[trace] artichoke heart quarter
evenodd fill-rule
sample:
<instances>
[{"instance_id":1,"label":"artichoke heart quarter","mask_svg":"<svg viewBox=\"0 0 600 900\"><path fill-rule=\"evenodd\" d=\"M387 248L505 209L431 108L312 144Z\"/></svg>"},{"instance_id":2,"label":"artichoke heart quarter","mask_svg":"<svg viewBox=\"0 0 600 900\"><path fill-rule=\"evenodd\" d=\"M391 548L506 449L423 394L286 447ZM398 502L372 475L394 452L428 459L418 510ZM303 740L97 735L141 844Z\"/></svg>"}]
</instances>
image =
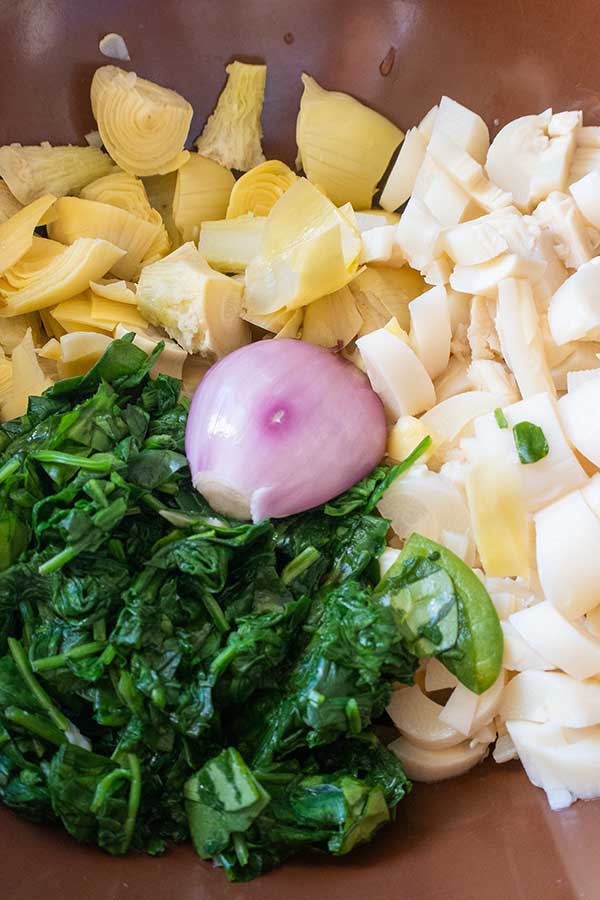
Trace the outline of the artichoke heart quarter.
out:
<instances>
[{"instance_id":1,"label":"artichoke heart quarter","mask_svg":"<svg viewBox=\"0 0 600 900\"><path fill-rule=\"evenodd\" d=\"M143 182L138 177L124 172L117 171L95 180L82 189L79 195L82 199L104 203L118 207L144 220L149 220L152 210Z\"/></svg>"},{"instance_id":2,"label":"artichoke heart quarter","mask_svg":"<svg viewBox=\"0 0 600 900\"><path fill-rule=\"evenodd\" d=\"M384 117L349 95L324 89L312 78L304 73L302 77L304 88L297 124L298 163L312 182L319 185L337 206L350 202L355 209L369 209L378 183L382 177L395 150L403 140L404 133Z\"/></svg>"},{"instance_id":3,"label":"artichoke heart quarter","mask_svg":"<svg viewBox=\"0 0 600 900\"><path fill-rule=\"evenodd\" d=\"M124 171L134 175L145 176L168 173L176 170L187 160L188 154L184 148L193 112L191 105L176 92L153 83L114 66L103 66L95 72L91 88L91 98L92 108L103 143L112 158Z\"/></svg>"},{"instance_id":4,"label":"artichoke heart quarter","mask_svg":"<svg viewBox=\"0 0 600 900\"><path fill-rule=\"evenodd\" d=\"M24 256L31 248L33 241L35 228L54 203L56 198L52 195L47 194L21 209L0 225L0 274L2 274Z\"/></svg>"},{"instance_id":5,"label":"artichoke heart quarter","mask_svg":"<svg viewBox=\"0 0 600 900\"><path fill-rule=\"evenodd\" d=\"M173 220L184 242L192 240L197 242L201 224L205 221L224 219L230 197L235 180L230 170L213 160L193 152L186 163L178 170L172 206Z\"/></svg>"},{"instance_id":6,"label":"artichoke heart quarter","mask_svg":"<svg viewBox=\"0 0 600 900\"><path fill-rule=\"evenodd\" d=\"M226 215L228 219L237 217L250 213L256 216L267 216L273 206L286 190L293 184L297 177L285 163L277 160L269 160L255 167L242 176L235 184L230 197Z\"/></svg>"},{"instance_id":7,"label":"artichoke heart quarter","mask_svg":"<svg viewBox=\"0 0 600 900\"><path fill-rule=\"evenodd\" d=\"M94 181L80 192L81 199L100 202L120 208L145 221L157 226L155 237L143 257L142 264L152 262L166 255L171 250L171 242L161 215L159 211L151 206L144 184L140 178L124 172L117 172Z\"/></svg>"},{"instance_id":8,"label":"artichoke heart quarter","mask_svg":"<svg viewBox=\"0 0 600 900\"><path fill-rule=\"evenodd\" d=\"M71 298L87 289L90 281L95 281L107 273L124 254L123 250L105 240L88 238L79 238L70 247L65 247L42 268L34 271L30 278L26 279L19 290L11 289L4 278L0 283L0 295L5 297L5 304L0 306L0 317L11 316L45 309Z\"/></svg>"},{"instance_id":9,"label":"artichoke heart quarter","mask_svg":"<svg viewBox=\"0 0 600 900\"><path fill-rule=\"evenodd\" d=\"M31 248L15 263L5 271L0 282L0 290L3 285L8 291L17 290L27 285L32 277L44 269L50 261L64 251L64 245L34 234Z\"/></svg>"},{"instance_id":10,"label":"artichoke heart quarter","mask_svg":"<svg viewBox=\"0 0 600 900\"><path fill-rule=\"evenodd\" d=\"M40 146L25 146L14 144L0 147L0 175L5 181L13 196L22 204L28 204L46 194L50 193L58 197L77 192L88 183L110 172L114 167L110 158L99 149L93 147L59 146L54 147L46 142Z\"/></svg>"},{"instance_id":11,"label":"artichoke heart quarter","mask_svg":"<svg viewBox=\"0 0 600 900\"><path fill-rule=\"evenodd\" d=\"M201 227L198 245L199 250L213 268L225 273L241 273L260 252L262 244L266 221L265 217L247 214L231 219L204 222Z\"/></svg>"},{"instance_id":12,"label":"artichoke heart quarter","mask_svg":"<svg viewBox=\"0 0 600 900\"><path fill-rule=\"evenodd\" d=\"M153 222L145 221L118 207L103 203L77 198L67 197L59 199L55 206L57 218L48 228L50 237L65 244L71 244L79 238L100 238L111 243L125 251L125 255L116 262L112 270L117 277L132 281L138 277L142 262L161 238L162 230L162 220Z\"/></svg>"},{"instance_id":13,"label":"artichoke heart quarter","mask_svg":"<svg viewBox=\"0 0 600 900\"><path fill-rule=\"evenodd\" d=\"M308 305L304 312L302 339L329 349L336 350L346 346L359 332L363 323L363 319L359 313L350 288L346 286L334 293L319 299Z\"/></svg>"},{"instance_id":14,"label":"artichoke heart quarter","mask_svg":"<svg viewBox=\"0 0 600 900\"><path fill-rule=\"evenodd\" d=\"M212 269L191 241L160 261L144 267L138 284L137 295L140 313L151 323L161 327L189 353L199 353L209 358L219 358L251 341L249 325L240 316L242 304L242 284Z\"/></svg>"},{"instance_id":15,"label":"artichoke heart quarter","mask_svg":"<svg viewBox=\"0 0 600 900\"><path fill-rule=\"evenodd\" d=\"M30 396L38 396L51 385L51 381L44 373L39 364L32 335L31 329L28 329L22 340L13 350L11 361L11 380L10 387L4 392L0 394L0 420L6 421L24 414L27 410Z\"/></svg>"},{"instance_id":16,"label":"artichoke heart quarter","mask_svg":"<svg viewBox=\"0 0 600 900\"><path fill-rule=\"evenodd\" d=\"M124 324L131 330L145 329L148 324L138 311L137 306L103 298L90 290L84 292L78 296L62 302L50 310L50 315L67 332L101 332L107 334L111 334L118 324Z\"/></svg>"},{"instance_id":17,"label":"artichoke heart quarter","mask_svg":"<svg viewBox=\"0 0 600 900\"><path fill-rule=\"evenodd\" d=\"M126 304L137 306L137 300L135 292L136 288L135 284L123 280L107 279L102 279L97 282L90 282L90 289L96 296Z\"/></svg>"},{"instance_id":18,"label":"artichoke heart quarter","mask_svg":"<svg viewBox=\"0 0 600 900\"><path fill-rule=\"evenodd\" d=\"M28 329L31 329L32 334L35 345L39 346L42 341L42 329L38 314L27 314L8 319L4 319L0 328L0 364L4 355L11 356L15 348L23 339Z\"/></svg>"},{"instance_id":19,"label":"artichoke heart quarter","mask_svg":"<svg viewBox=\"0 0 600 900\"><path fill-rule=\"evenodd\" d=\"M216 108L207 121L202 133L195 143L199 153L216 161L224 166L245 172L265 160L261 144L262 135L261 118L266 80L267 67L263 65L253 65L235 61L226 67L228 78L225 86L218 100Z\"/></svg>"},{"instance_id":20,"label":"artichoke heart quarter","mask_svg":"<svg viewBox=\"0 0 600 900\"><path fill-rule=\"evenodd\" d=\"M245 276L245 305L248 311L262 314L275 312L285 306L289 309L300 307L338 290L350 282L357 272L361 241L352 207L337 209L325 195L304 178L298 178L273 207L266 221L261 251L248 265Z\"/></svg>"}]
</instances>

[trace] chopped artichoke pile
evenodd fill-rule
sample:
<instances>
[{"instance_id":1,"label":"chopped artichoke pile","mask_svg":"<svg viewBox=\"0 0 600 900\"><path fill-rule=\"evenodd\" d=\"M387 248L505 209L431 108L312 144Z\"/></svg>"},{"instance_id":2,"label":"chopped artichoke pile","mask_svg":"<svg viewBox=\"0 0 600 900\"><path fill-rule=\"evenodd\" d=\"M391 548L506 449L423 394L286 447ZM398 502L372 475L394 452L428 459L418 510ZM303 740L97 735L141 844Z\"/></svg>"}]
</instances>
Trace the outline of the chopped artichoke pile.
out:
<instances>
[{"instance_id":1,"label":"chopped artichoke pile","mask_svg":"<svg viewBox=\"0 0 600 900\"><path fill-rule=\"evenodd\" d=\"M306 75L297 128L299 173L279 159L266 159L262 147L262 118L267 68L235 61L226 67L226 84L192 151L186 148L193 111L189 102L174 91L111 64L98 68L91 82L91 105L98 129L85 136L89 146L0 146L0 347L2 351L2 382L1 419L26 412L27 397L49 381L86 371L100 357L109 339L134 331L138 345L149 352L162 339L167 345L155 369L181 376L191 392L210 363L253 339L269 336L301 339L344 352L357 361L355 339L395 318L408 329L408 303L427 288L420 274L409 267L392 238L399 216L371 208L376 188L404 134L396 126L349 95L327 91ZM18 391L12 358L32 360L32 346L36 357L31 382L22 380ZM111 50L117 36L111 34L101 42L101 50L116 59L128 56Z\"/></svg>"}]
</instances>

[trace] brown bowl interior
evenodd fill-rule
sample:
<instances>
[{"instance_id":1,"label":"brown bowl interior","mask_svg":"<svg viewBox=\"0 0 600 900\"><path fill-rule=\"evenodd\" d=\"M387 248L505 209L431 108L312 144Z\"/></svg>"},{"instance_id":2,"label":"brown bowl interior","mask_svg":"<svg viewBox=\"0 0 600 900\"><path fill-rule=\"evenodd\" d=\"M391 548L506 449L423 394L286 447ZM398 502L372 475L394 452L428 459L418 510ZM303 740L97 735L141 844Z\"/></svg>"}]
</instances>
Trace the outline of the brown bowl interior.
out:
<instances>
[{"instance_id":1,"label":"brown bowl interior","mask_svg":"<svg viewBox=\"0 0 600 900\"><path fill-rule=\"evenodd\" d=\"M83 135L94 128L89 103L89 85L94 68L107 62L97 51L99 37L112 30L125 36L136 72L181 91L195 107L192 135L198 133L223 84L223 66L234 57L269 64L264 123L266 155L295 159L295 119L300 93L300 73L306 69L327 87L351 92L407 128L413 124L445 93L481 112L493 129L512 117L545 109L583 108L589 124L600 122L600 56L598 49L600 10L597 0L578 0L570 4L554 0L312 0L94 0L6 0L0 4L0 83L2 87L0 142L83 143ZM358 900L370 895L386 900L404 897L414 900L595 900L600 894L600 804L579 804L561 813L550 813L543 793L530 785L516 762L499 768L489 762L463 778L436 786L417 786L411 798L400 806L397 821L371 845L344 861L315 856L292 862L277 872L249 885L227 885L222 873L199 861L189 847L180 847L161 858L132 857L114 859L78 845L54 829L28 824L0 809L1 895L9 900L164 900L213 900L217 898L276 900Z\"/></svg>"}]
</instances>

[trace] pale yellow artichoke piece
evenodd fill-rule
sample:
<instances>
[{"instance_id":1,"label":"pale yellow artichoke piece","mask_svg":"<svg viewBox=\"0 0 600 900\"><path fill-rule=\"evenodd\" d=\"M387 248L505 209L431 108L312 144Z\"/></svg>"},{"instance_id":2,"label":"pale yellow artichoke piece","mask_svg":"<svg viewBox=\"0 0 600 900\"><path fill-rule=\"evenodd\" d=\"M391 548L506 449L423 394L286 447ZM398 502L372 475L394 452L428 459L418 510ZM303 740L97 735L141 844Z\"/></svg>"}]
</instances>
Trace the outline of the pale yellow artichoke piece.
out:
<instances>
[{"instance_id":1,"label":"pale yellow artichoke piece","mask_svg":"<svg viewBox=\"0 0 600 900\"><path fill-rule=\"evenodd\" d=\"M59 324L65 333L75 333L85 331L107 334L111 333L114 328L114 323L104 324L95 321L92 312L92 298L89 290L62 302L50 310L50 317Z\"/></svg>"},{"instance_id":2,"label":"pale yellow artichoke piece","mask_svg":"<svg viewBox=\"0 0 600 900\"><path fill-rule=\"evenodd\" d=\"M317 300L305 307L302 332L302 340L334 350L339 350L346 346L359 332L362 325L362 318L358 310L352 293L349 287L345 286L334 293Z\"/></svg>"},{"instance_id":3,"label":"pale yellow artichoke piece","mask_svg":"<svg viewBox=\"0 0 600 900\"><path fill-rule=\"evenodd\" d=\"M250 341L249 325L240 318L243 288L240 283L212 269L191 241L160 261L143 268L138 285L137 294L140 312L153 324L161 327L189 353L199 353L210 358L219 358Z\"/></svg>"},{"instance_id":4,"label":"pale yellow artichoke piece","mask_svg":"<svg viewBox=\"0 0 600 900\"><path fill-rule=\"evenodd\" d=\"M193 113L191 105L176 92L148 81L114 66L103 66L95 72L91 88L91 98L92 108L104 146L117 165L126 172L134 175L147 176L169 173L179 168L189 157L184 147Z\"/></svg>"},{"instance_id":5,"label":"pale yellow artichoke piece","mask_svg":"<svg viewBox=\"0 0 600 900\"><path fill-rule=\"evenodd\" d=\"M49 194L42 197L21 209L8 219L0 224L0 275L3 274L31 249L34 236L34 231L40 220L52 206L57 198Z\"/></svg>"},{"instance_id":6,"label":"pale yellow artichoke piece","mask_svg":"<svg viewBox=\"0 0 600 900\"><path fill-rule=\"evenodd\" d=\"M305 178L298 178L273 207L266 221L261 253L251 261L245 272L245 306L250 312L271 313L285 306L290 309L306 305L345 286L356 275L361 245L360 235L351 208L337 209L330 200Z\"/></svg>"},{"instance_id":7,"label":"pale yellow artichoke piece","mask_svg":"<svg viewBox=\"0 0 600 900\"><path fill-rule=\"evenodd\" d=\"M34 275L47 266L50 261L64 251L64 245L58 242L34 234L31 247L16 263L4 272L0 285L0 292L4 284L9 293L13 290L17 290L26 285Z\"/></svg>"},{"instance_id":8,"label":"pale yellow artichoke piece","mask_svg":"<svg viewBox=\"0 0 600 900\"><path fill-rule=\"evenodd\" d=\"M57 218L48 228L49 236L65 244L71 244L79 238L100 238L113 244L127 252L114 265L112 270L117 277L128 280L132 280L138 277L142 262L161 237L162 223L144 221L116 206L78 198L66 197L58 200L55 206Z\"/></svg>"},{"instance_id":9,"label":"pale yellow artichoke piece","mask_svg":"<svg viewBox=\"0 0 600 900\"><path fill-rule=\"evenodd\" d=\"M277 310L282 302L291 310L312 303L325 290L326 294L338 289L350 280L351 275L344 263L340 226L333 225L319 235L319 251L303 244L291 248L289 252L273 256L260 255L250 262L245 274L245 301L249 310L268 313Z\"/></svg>"},{"instance_id":10,"label":"pale yellow artichoke piece","mask_svg":"<svg viewBox=\"0 0 600 900\"><path fill-rule=\"evenodd\" d=\"M104 334L94 333L87 331L74 331L62 336L58 345L58 377L63 378L75 377L86 374L104 353L112 341L112 337Z\"/></svg>"},{"instance_id":11,"label":"pale yellow artichoke piece","mask_svg":"<svg viewBox=\"0 0 600 900\"><path fill-rule=\"evenodd\" d=\"M172 247L168 233L161 216L157 210L152 209L148 221L152 224L157 226L158 230L155 238L151 244L141 263L144 266L164 257L171 251Z\"/></svg>"},{"instance_id":12,"label":"pale yellow artichoke piece","mask_svg":"<svg viewBox=\"0 0 600 900\"><path fill-rule=\"evenodd\" d=\"M280 339L284 338L289 339L294 339L299 338L301 333L304 319L305 309L303 308L299 308L290 312L290 317L274 336L274 339Z\"/></svg>"},{"instance_id":13,"label":"pale yellow artichoke piece","mask_svg":"<svg viewBox=\"0 0 600 900\"><path fill-rule=\"evenodd\" d=\"M124 172L117 172L96 181L89 185L81 192L80 197L87 200L100 202L118 207L133 215L158 227L156 236L145 254L141 264L147 264L165 256L171 249L171 242L160 212L151 206L143 181L139 178Z\"/></svg>"},{"instance_id":14,"label":"pale yellow artichoke piece","mask_svg":"<svg viewBox=\"0 0 600 900\"><path fill-rule=\"evenodd\" d=\"M231 192L235 182L234 177L230 170L211 159L197 154L190 154L189 161L178 170L173 201L173 220L184 242L192 240L197 242L201 224L206 221L224 219Z\"/></svg>"},{"instance_id":15,"label":"pale yellow artichoke piece","mask_svg":"<svg viewBox=\"0 0 600 900\"><path fill-rule=\"evenodd\" d=\"M226 214L227 219L238 217L250 213L256 216L267 216L273 206L282 195L295 181L297 177L285 163L277 160L268 160L253 168L242 176L236 181L230 196Z\"/></svg>"},{"instance_id":16,"label":"pale yellow artichoke piece","mask_svg":"<svg viewBox=\"0 0 600 900\"><path fill-rule=\"evenodd\" d=\"M132 305L137 305L136 291L136 287L134 283L122 280L108 279L100 279L99 281L91 282L89 287L93 293L99 297Z\"/></svg>"},{"instance_id":17,"label":"pale yellow artichoke piece","mask_svg":"<svg viewBox=\"0 0 600 900\"><path fill-rule=\"evenodd\" d=\"M58 346L58 356L55 346L49 348L52 354L58 360L69 363L91 356L99 358L112 340L108 336L86 331L82 331L63 335L59 341L48 342Z\"/></svg>"},{"instance_id":18,"label":"pale yellow artichoke piece","mask_svg":"<svg viewBox=\"0 0 600 900\"><path fill-rule=\"evenodd\" d=\"M104 203L118 207L144 220L149 220L152 210L144 184L140 178L125 172L116 171L92 182L82 189L79 195L82 199Z\"/></svg>"},{"instance_id":19,"label":"pale yellow artichoke piece","mask_svg":"<svg viewBox=\"0 0 600 900\"><path fill-rule=\"evenodd\" d=\"M35 314L27 314L8 319L3 320L0 326L0 357L4 354L11 356L14 349L24 338L29 328L31 330L33 339L36 346L41 342L42 336L42 331L39 317Z\"/></svg>"},{"instance_id":20,"label":"pale yellow artichoke piece","mask_svg":"<svg viewBox=\"0 0 600 900\"><path fill-rule=\"evenodd\" d=\"M241 317L251 324L266 331L274 333L278 333L289 323L290 319L294 316L296 311L283 308L283 309L267 314L254 313L244 309Z\"/></svg>"},{"instance_id":21,"label":"pale yellow artichoke piece","mask_svg":"<svg viewBox=\"0 0 600 900\"><path fill-rule=\"evenodd\" d=\"M91 313L93 322L107 330L113 331L118 324L122 323L134 329L147 328L148 324L139 311L137 306L103 298L91 293Z\"/></svg>"},{"instance_id":22,"label":"pale yellow artichoke piece","mask_svg":"<svg viewBox=\"0 0 600 900\"><path fill-rule=\"evenodd\" d=\"M420 273L406 265L398 269L394 268L366 266L351 283L350 287L363 320L360 335L367 334L384 326L391 317L396 317L403 330L408 330L410 326L408 303L429 288Z\"/></svg>"},{"instance_id":23,"label":"pale yellow artichoke piece","mask_svg":"<svg viewBox=\"0 0 600 900\"><path fill-rule=\"evenodd\" d=\"M251 261L260 253L266 221L265 217L246 214L237 218L203 222L197 247L212 267L224 273L243 273Z\"/></svg>"},{"instance_id":24,"label":"pale yellow artichoke piece","mask_svg":"<svg viewBox=\"0 0 600 900\"><path fill-rule=\"evenodd\" d=\"M0 179L0 223L4 222L11 217L22 208L22 205L12 194L6 183Z\"/></svg>"},{"instance_id":25,"label":"pale yellow artichoke piece","mask_svg":"<svg viewBox=\"0 0 600 900\"><path fill-rule=\"evenodd\" d=\"M51 310L52 317L68 332L82 332L87 331L110 334L120 322L128 326L130 330L147 328L148 324L135 305L108 299L98 296L91 290L85 292L78 296L59 304Z\"/></svg>"},{"instance_id":26,"label":"pale yellow artichoke piece","mask_svg":"<svg viewBox=\"0 0 600 900\"><path fill-rule=\"evenodd\" d=\"M355 209L370 209L377 185L382 177L395 150L403 140L404 133L384 117L347 94L323 89L313 78L305 74L302 78L304 89L297 121L296 135L298 148L298 163L311 181L319 186L337 206L350 202Z\"/></svg>"},{"instance_id":27,"label":"pale yellow artichoke piece","mask_svg":"<svg viewBox=\"0 0 600 900\"><path fill-rule=\"evenodd\" d=\"M8 317L51 307L86 290L90 282L98 279L111 270L124 253L120 248L102 239L80 238L70 246L64 248L61 254L55 257L42 269L33 276L24 287L16 291L10 291L0 288L0 292L5 296L5 306L0 305L0 317Z\"/></svg>"},{"instance_id":28,"label":"pale yellow artichoke piece","mask_svg":"<svg viewBox=\"0 0 600 900\"><path fill-rule=\"evenodd\" d=\"M226 67L228 78L214 111L208 119L200 136L195 143L199 153L220 163L224 166L245 172L265 160L261 144L262 135L261 118L266 80L267 67L263 65L253 65L235 61Z\"/></svg>"},{"instance_id":29,"label":"pale yellow artichoke piece","mask_svg":"<svg viewBox=\"0 0 600 900\"><path fill-rule=\"evenodd\" d=\"M344 262L348 267L355 265L360 252L360 236L354 212L349 204L338 208L328 199L322 191L305 178L297 178L294 184L273 207L268 217L265 231L263 252L273 255L290 250L290 245L319 238L320 234L328 232L332 226L341 229L341 249Z\"/></svg>"},{"instance_id":30,"label":"pale yellow artichoke piece","mask_svg":"<svg viewBox=\"0 0 600 900\"><path fill-rule=\"evenodd\" d=\"M60 341L55 338L49 338L37 352L38 358L50 360L57 362L61 357L61 348Z\"/></svg>"},{"instance_id":31,"label":"pale yellow artichoke piece","mask_svg":"<svg viewBox=\"0 0 600 900\"><path fill-rule=\"evenodd\" d=\"M46 334L49 338L59 340L61 336L65 334L65 330L56 319L53 318L50 309L46 308L38 311L39 316ZM13 319L6 319L3 321L8 322L13 321Z\"/></svg>"},{"instance_id":32,"label":"pale yellow artichoke piece","mask_svg":"<svg viewBox=\"0 0 600 900\"><path fill-rule=\"evenodd\" d=\"M24 414L27 410L29 396L38 396L53 383L45 374L39 365L31 332L29 328L22 340L14 349L11 360L12 380L9 389L0 394L0 418L5 421Z\"/></svg>"},{"instance_id":33,"label":"pale yellow artichoke piece","mask_svg":"<svg viewBox=\"0 0 600 900\"><path fill-rule=\"evenodd\" d=\"M91 147L63 146L53 146L45 143L40 146L25 146L14 144L0 147L0 174L17 200L24 204L28 204L46 194L52 194L58 197L77 192L90 182L108 173L114 168L111 159L99 149Z\"/></svg>"}]
</instances>

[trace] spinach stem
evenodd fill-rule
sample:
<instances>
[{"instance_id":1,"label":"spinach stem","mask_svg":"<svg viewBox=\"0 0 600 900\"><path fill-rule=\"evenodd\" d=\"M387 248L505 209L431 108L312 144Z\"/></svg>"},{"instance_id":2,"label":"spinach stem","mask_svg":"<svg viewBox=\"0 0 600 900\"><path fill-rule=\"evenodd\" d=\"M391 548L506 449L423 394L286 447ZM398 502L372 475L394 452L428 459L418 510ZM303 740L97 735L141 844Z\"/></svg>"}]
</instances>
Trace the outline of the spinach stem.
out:
<instances>
[{"instance_id":1,"label":"spinach stem","mask_svg":"<svg viewBox=\"0 0 600 900\"><path fill-rule=\"evenodd\" d=\"M178 492L178 488L176 484L168 482L166 482L156 487L156 490L162 493L169 495L174 495Z\"/></svg>"},{"instance_id":2,"label":"spinach stem","mask_svg":"<svg viewBox=\"0 0 600 900\"><path fill-rule=\"evenodd\" d=\"M144 503L151 509L159 513L163 510L168 510L168 507L162 503L150 493L143 493L139 499Z\"/></svg>"},{"instance_id":3,"label":"spinach stem","mask_svg":"<svg viewBox=\"0 0 600 900\"><path fill-rule=\"evenodd\" d=\"M102 618L93 623L93 629L92 627L94 641L106 641L106 622L105 618Z\"/></svg>"},{"instance_id":4,"label":"spinach stem","mask_svg":"<svg viewBox=\"0 0 600 900\"><path fill-rule=\"evenodd\" d=\"M58 464L76 467L87 471L101 473L109 472L112 468L114 463L114 458L104 454L99 454L95 457L85 457L57 451L45 450L30 452L30 458L42 463L49 464Z\"/></svg>"},{"instance_id":5,"label":"spinach stem","mask_svg":"<svg viewBox=\"0 0 600 900\"><path fill-rule=\"evenodd\" d=\"M110 798L113 786L117 782L121 780L127 780L130 784L127 813L123 828L121 852L126 853L129 848L133 835L141 798L142 780L140 763L136 754L127 752L126 757L128 768L121 767L115 769L103 778L97 786L90 808L93 813L98 813L106 801Z\"/></svg>"},{"instance_id":6,"label":"spinach stem","mask_svg":"<svg viewBox=\"0 0 600 900\"><path fill-rule=\"evenodd\" d=\"M104 649L106 645L106 640L99 640L76 646L60 654L34 660L32 664L32 669L36 672L55 669L64 667L69 659L78 659L88 657Z\"/></svg>"},{"instance_id":7,"label":"spinach stem","mask_svg":"<svg viewBox=\"0 0 600 900\"><path fill-rule=\"evenodd\" d=\"M113 661L116 655L116 650L113 644L108 643L106 647L103 652L99 658L103 665L106 666L110 665Z\"/></svg>"},{"instance_id":8,"label":"spinach stem","mask_svg":"<svg viewBox=\"0 0 600 900\"><path fill-rule=\"evenodd\" d=\"M22 646L19 641L12 637L8 639L8 646L14 661L23 679L42 708L46 710L50 718L56 727L64 733L69 729L70 722L59 710L46 692L39 683L35 677Z\"/></svg>"},{"instance_id":9,"label":"spinach stem","mask_svg":"<svg viewBox=\"0 0 600 900\"><path fill-rule=\"evenodd\" d=\"M13 474L17 471L20 466L20 461L17 457L13 457L13 458L7 461L0 469L0 483L6 480Z\"/></svg>"},{"instance_id":10,"label":"spinach stem","mask_svg":"<svg viewBox=\"0 0 600 900\"><path fill-rule=\"evenodd\" d=\"M360 713L356 699L352 697L346 702L345 713L350 734L359 734L362 729L362 725Z\"/></svg>"},{"instance_id":11,"label":"spinach stem","mask_svg":"<svg viewBox=\"0 0 600 900\"><path fill-rule=\"evenodd\" d=\"M106 508L110 505L106 494L98 480L94 479L90 479L84 487L85 492L100 508Z\"/></svg>"},{"instance_id":12,"label":"spinach stem","mask_svg":"<svg viewBox=\"0 0 600 900\"><path fill-rule=\"evenodd\" d=\"M141 715L141 701L130 673L122 669L118 682L117 689L119 695L125 704L134 715Z\"/></svg>"},{"instance_id":13,"label":"spinach stem","mask_svg":"<svg viewBox=\"0 0 600 900\"><path fill-rule=\"evenodd\" d=\"M67 739L64 733L49 722L45 720L40 716L31 713L27 711L13 706L8 706L4 711L4 715L7 720L57 746L67 743Z\"/></svg>"},{"instance_id":14,"label":"spinach stem","mask_svg":"<svg viewBox=\"0 0 600 900\"><path fill-rule=\"evenodd\" d=\"M229 631L230 627L220 606L216 600L208 593L204 591L202 598L206 609L213 621L217 629L222 633Z\"/></svg>"},{"instance_id":15,"label":"spinach stem","mask_svg":"<svg viewBox=\"0 0 600 900\"><path fill-rule=\"evenodd\" d=\"M239 863L242 867L247 865L249 857L247 843L245 838L242 832L234 832L232 834L235 853Z\"/></svg>"},{"instance_id":16,"label":"spinach stem","mask_svg":"<svg viewBox=\"0 0 600 900\"><path fill-rule=\"evenodd\" d=\"M116 538L111 538L107 544L109 550L116 560L120 562L126 562L126 557L122 542L122 541Z\"/></svg>"},{"instance_id":17,"label":"spinach stem","mask_svg":"<svg viewBox=\"0 0 600 900\"><path fill-rule=\"evenodd\" d=\"M212 673L216 672L221 673L226 670L241 648L239 644L235 645L226 646L213 660L210 666L210 672Z\"/></svg>"},{"instance_id":18,"label":"spinach stem","mask_svg":"<svg viewBox=\"0 0 600 900\"><path fill-rule=\"evenodd\" d=\"M80 548L78 544L73 544L66 547L61 551L40 565L38 569L39 574L44 575L49 574L61 568L77 556L80 550L84 549L85 544Z\"/></svg>"},{"instance_id":19,"label":"spinach stem","mask_svg":"<svg viewBox=\"0 0 600 900\"><path fill-rule=\"evenodd\" d=\"M127 817L124 826L124 841L123 852L127 851L130 845L132 839L136 821L141 799L142 780L140 763L136 754L128 753L127 758L130 774L130 788Z\"/></svg>"},{"instance_id":20,"label":"spinach stem","mask_svg":"<svg viewBox=\"0 0 600 900\"><path fill-rule=\"evenodd\" d=\"M321 552L314 547L308 546L297 556L288 563L284 568L281 575L281 579L286 586L302 574L306 570L311 567L315 561L321 557Z\"/></svg>"},{"instance_id":21,"label":"spinach stem","mask_svg":"<svg viewBox=\"0 0 600 900\"><path fill-rule=\"evenodd\" d=\"M113 770L103 778L101 779L96 788L90 809L94 814L98 812L106 801L111 795L111 790L116 781L124 780L131 781L131 773L128 769L118 768Z\"/></svg>"}]
</instances>

